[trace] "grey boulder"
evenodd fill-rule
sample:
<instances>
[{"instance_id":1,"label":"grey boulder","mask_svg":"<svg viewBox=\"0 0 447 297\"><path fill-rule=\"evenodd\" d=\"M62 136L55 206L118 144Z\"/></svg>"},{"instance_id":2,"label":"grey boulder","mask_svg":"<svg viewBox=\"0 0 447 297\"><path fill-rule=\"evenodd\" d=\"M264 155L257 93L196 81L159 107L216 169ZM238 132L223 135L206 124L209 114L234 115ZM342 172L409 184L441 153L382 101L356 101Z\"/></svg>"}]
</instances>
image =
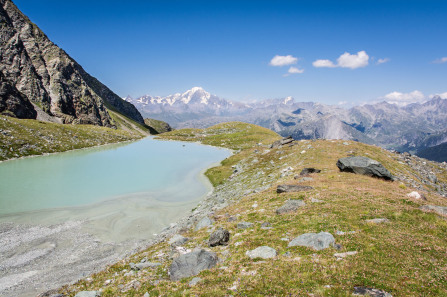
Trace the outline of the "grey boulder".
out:
<instances>
[{"instance_id":1,"label":"grey boulder","mask_svg":"<svg viewBox=\"0 0 447 297\"><path fill-rule=\"evenodd\" d=\"M246 252L246 255L252 259L259 258L266 259L273 258L277 256L277 251L274 249L270 247L266 246L262 246L252 250L250 250Z\"/></svg>"},{"instance_id":2,"label":"grey boulder","mask_svg":"<svg viewBox=\"0 0 447 297\"><path fill-rule=\"evenodd\" d=\"M394 180L394 177L392 175L382 164L375 160L365 157L355 156L357 157L350 157L342 158L337 161L337 167L343 172L349 172L378 178L386 180Z\"/></svg>"},{"instance_id":3,"label":"grey boulder","mask_svg":"<svg viewBox=\"0 0 447 297\"><path fill-rule=\"evenodd\" d=\"M173 236L168 242L171 246L175 247L176 246L180 246L187 242L188 240L189 239L181 235L177 234Z\"/></svg>"},{"instance_id":4,"label":"grey boulder","mask_svg":"<svg viewBox=\"0 0 447 297\"><path fill-rule=\"evenodd\" d=\"M219 229L213 232L210 236L209 241L209 245L210 247L214 247L220 245L228 245L228 243L230 238L230 234L228 230L221 228L219 228Z\"/></svg>"},{"instance_id":5,"label":"grey boulder","mask_svg":"<svg viewBox=\"0 0 447 297\"><path fill-rule=\"evenodd\" d=\"M292 240L288 245L288 247L299 246L303 246L312 248L316 250L321 250L327 248L331 245L335 245L335 239L332 234L331 234L327 232L322 232L318 233L306 233L299 236Z\"/></svg>"},{"instance_id":6,"label":"grey boulder","mask_svg":"<svg viewBox=\"0 0 447 297\"><path fill-rule=\"evenodd\" d=\"M371 288L361 287L354 287L354 295L360 295L374 297L392 297L392 295L391 294L381 290Z\"/></svg>"},{"instance_id":7,"label":"grey boulder","mask_svg":"<svg viewBox=\"0 0 447 297\"><path fill-rule=\"evenodd\" d=\"M187 277L194 276L200 273L201 271L213 268L218 262L218 258L216 254L212 252L207 251L203 249L197 249L189 253L183 254L178 257L174 259L169 269L170 279L174 281L180 280Z\"/></svg>"},{"instance_id":8,"label":"grey boulder","mask_svg":"<svg viewBox=\"0 0 447 297\"><path fill-rule=\"evenodd\" d=\"M253 223L247 222L240 222L237 224L237 228L240 229L245 229L253 227Z\"/></svg>"},{"instance_id":9,"label":"grey boulder","mask_svg":"<svg viewBox=\"0 0 447 297\"><path fill-rule=\"evenodd\" d=\"M278 185L277 188L277 193L294 192L299 192L304 191L313 190L313 187L308 186L296 185Z\"/></svg>"},{"instance_id":10,"label":"grey boulder","mask_svg":"<svg viewBox=\"0 0 447 297\"><path fill-rule=\"evenodd\" d=\"M315 173L320 173L321 171L321 170L314 168L304 168L300 173L301 176L310 174Z\"/></svg>"},{"instance_id":11,"label":"grey boulder","mask_svg":"<svg viewBox=\"0 0 447 297\"><path fill-rule=\"evenodd\" d=\"M196 232L197 231L203 228L208 227L212 225L213 225L213 220L212 220L208 217L204 217L198 222L195 228Z\"/></svg>"},{"instance_id":12,"label":"grey boulder","mask_svg":"<svg viewBox=\"0 0 447 297\"><path fill-rule=\"evenodd\" d=\"M425 206L421 206L420 209L426 211L432 211L440 215L447 216L447 207L438 206L432 205L423 205Z\"/></svg>"},{"instance_id":13,"label":"grey boulder","mask_svg":"<svg viewBox=\"0 0 447 297\"><path fill-rule=\"evenodd\" d=\"M297 210L300 207L305 205L304 201L300 200L287 200L286 203L276 210L276 213L280 215L286 213L292 212Z\"/></svg>"}]
</instances>

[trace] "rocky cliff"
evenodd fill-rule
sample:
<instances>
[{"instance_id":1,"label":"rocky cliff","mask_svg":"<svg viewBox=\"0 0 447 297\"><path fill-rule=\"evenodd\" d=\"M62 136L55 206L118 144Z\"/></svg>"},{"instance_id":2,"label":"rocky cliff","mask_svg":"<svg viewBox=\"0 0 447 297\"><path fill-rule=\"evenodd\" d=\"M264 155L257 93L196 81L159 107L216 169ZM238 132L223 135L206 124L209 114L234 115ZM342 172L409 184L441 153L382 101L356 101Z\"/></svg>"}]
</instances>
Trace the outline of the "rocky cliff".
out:
<instances>
[{"instance_id":1,"label":"rocky cliff","mask_svg":"<svg viewBox=\"0 0 447 297\"><path fill-rule=\"evenodd\" d=\"M2 92L0 106L5 106L1 112L19 117L36 118L40 110L52 117L56 122L79 124L91 124L110 127L116 126L107 110L110 109L118 112L144 125L143 117L133 105L123 100L95 78L91 76L75 61L64 51L57 46L34 24L9 0L0 0L0 70L3 74L2 79ZM29 109L31 103L34 107L34 112L23 112L22 109L13 108L14 104L5 104L8 98L10 103L13 95L4 92L9 88L3 86L3 84L12 86L22 94L21 102Z\"/></svg>"}]
</instances>

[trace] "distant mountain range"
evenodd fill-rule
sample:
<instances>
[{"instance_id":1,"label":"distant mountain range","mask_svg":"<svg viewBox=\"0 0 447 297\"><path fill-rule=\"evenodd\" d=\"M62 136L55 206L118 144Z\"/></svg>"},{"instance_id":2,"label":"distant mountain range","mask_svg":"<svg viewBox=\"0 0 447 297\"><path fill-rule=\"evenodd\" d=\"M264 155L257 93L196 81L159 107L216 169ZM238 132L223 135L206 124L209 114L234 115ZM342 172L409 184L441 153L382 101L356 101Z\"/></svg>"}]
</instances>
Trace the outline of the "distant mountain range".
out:
<instances>
[{"instance_id":1,"label":"distant mountain range","mask_svg":"<svg viewBox=\"0 0 447 297\"><path fill-rule=\"evenodd\" d=\"M312 139L317 138L354 140L401 151L415 152L447 142L447 101L436 95L425 103L417 103L401 106L384 102L353 107L348 109L311 102L297 102L291 97L274 99L251 103L244 103L227 100L211 94L200 88L196 87L183 93L179 93L165 97L155 97L148 95L135 99L128 96L124 100L133 103L144 116L165 121L169 123L175 128L193 127L198 128L204 128L218 123L230 121L242 121L259 125L271 129L283 136L292 136L296 139Z\"/></svg>"}]
</instances>

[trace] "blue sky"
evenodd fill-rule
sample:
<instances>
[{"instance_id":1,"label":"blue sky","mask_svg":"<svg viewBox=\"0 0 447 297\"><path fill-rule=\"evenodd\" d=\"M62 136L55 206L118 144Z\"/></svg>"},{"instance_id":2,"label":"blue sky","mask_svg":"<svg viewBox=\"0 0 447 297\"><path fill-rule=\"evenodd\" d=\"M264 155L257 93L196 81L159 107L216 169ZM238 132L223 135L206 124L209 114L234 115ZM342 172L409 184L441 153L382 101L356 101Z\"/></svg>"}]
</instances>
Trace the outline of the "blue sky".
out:
<instances>
[{"instance_id":1,"label":"blue sky","mask_svg":"<svg viewBox=\"0 0 447 297\"><path fill-rule=\"evenodd\" d=\"M136 97L145 94L164 96L199 86L218 96L234 100L253 100L291 96L300 101L314 101L330 104L346 103L355 104L390 98L400 101L422 100L432 94L447 93L447 1L395 1L391 0L315 1L172 1L168 0L150 1L83 0L71 1L49 0L15 0L16 5L58 45L64 49L88 71L121 96L129 95ZM314 67L319 65L332 67Z\"/></svg>"}]
</instances>

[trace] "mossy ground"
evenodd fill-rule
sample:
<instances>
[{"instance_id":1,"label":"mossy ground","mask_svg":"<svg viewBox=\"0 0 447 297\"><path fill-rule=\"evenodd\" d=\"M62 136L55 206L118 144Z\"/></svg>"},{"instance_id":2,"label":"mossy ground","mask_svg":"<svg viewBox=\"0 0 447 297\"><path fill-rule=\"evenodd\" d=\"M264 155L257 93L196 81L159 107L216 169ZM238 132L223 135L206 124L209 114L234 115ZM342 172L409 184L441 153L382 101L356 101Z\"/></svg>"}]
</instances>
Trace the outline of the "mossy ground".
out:
<instances>
[{"instance_id":1,"label":"mossy ground","mask_svg":"<svg viewBox=\"0 0 447 297\"><path fill-rule=\"evenodd\" d=\"M271 149L264 145L272 142L280 137L259 127L238 123L230 123L204 130L185 129L164 134L161 138L201 142L241 150L207 175L218 185L216 191L237 182L251 188L260 185L270 176L274 178L274 185L258 193L241 194L230 206L214 213L214 228L222 227L230 230L231 238L228 246L211 248L222 260L217 267L199 274L202 279L196 286L188 286L192 277L176 282L170 282L167 271L171 261L169 256L170 248L166 242L155 245L71 286L64 287L61 291L71 296L82 290L103 290L103 296L142 296L146 292L153 296L352 296L354 286L365 286L384 290L395 296L447 296L447 223L446 218L419 210L419 206L426 204L447 206L447 201L429 189L424 193L428 201L410 199L407 195L412 189L399 182L391 182L349 173L341 173L336 166L337 159L352 154L366 156L379 161L394 174L403 173L417 180L417 175L406 165L399 162L395 155L380 148L355 142L322 140L312 141L301 141L295 146ZM302 247L287 247L288 241L303 233L329 231L342 246L340 251L330 248L318 251ZM188 230L183 235L190 238L184 248L206 247L209 236L208 230L204 229L198 231ZM268 260L250 259L245 255L246 251L266 245L278 250L278 257ZM161 262L162 266L156 269L145 269L135 274L125 276L131 262L138 262L144 257L153 262ZM289 199L303 199L306 205L293 213L278 216L274 211ZM276 185L285 183L308 185L314 187L310 192L276 194ZM323 171L312 175L313 181L300 182L293 177L305 167L314 167ZM232 164L239 164L243 170L238 177L229 180L227 169ZM357 250L358 254L337 260L333 253ZM235 225L241 221L253 222L255 227L239 231ZM372 224L365 221L374 218L387 218L391 222L383 224ZM271 229L260 229L263 222L271 223ZM437 177L445 183L447 178L445 172ZM238 221L228 222L229 216L236 216ZM336 231L355 232L337 236ZM439 169L435 163L429 163L435 171ZM322 201L318 203L311 202L312 197ZM209 131L222 131L215 134Z\"/></svg>"},{"instance_id":2,"label":"mossy ground","mask_svg":"<svg viewBox=\"0 0 447 297\"><path fill-rule=\"evenodd\" d=\"M120 142L139 139L145 136L142 132L133 130L113 129L89 125L67 125L44 122L33 120L20 119L4 116L0 116L0 161L20 157L49 153L60 152L112 143Z\"/></svg>"}]
</instances>

